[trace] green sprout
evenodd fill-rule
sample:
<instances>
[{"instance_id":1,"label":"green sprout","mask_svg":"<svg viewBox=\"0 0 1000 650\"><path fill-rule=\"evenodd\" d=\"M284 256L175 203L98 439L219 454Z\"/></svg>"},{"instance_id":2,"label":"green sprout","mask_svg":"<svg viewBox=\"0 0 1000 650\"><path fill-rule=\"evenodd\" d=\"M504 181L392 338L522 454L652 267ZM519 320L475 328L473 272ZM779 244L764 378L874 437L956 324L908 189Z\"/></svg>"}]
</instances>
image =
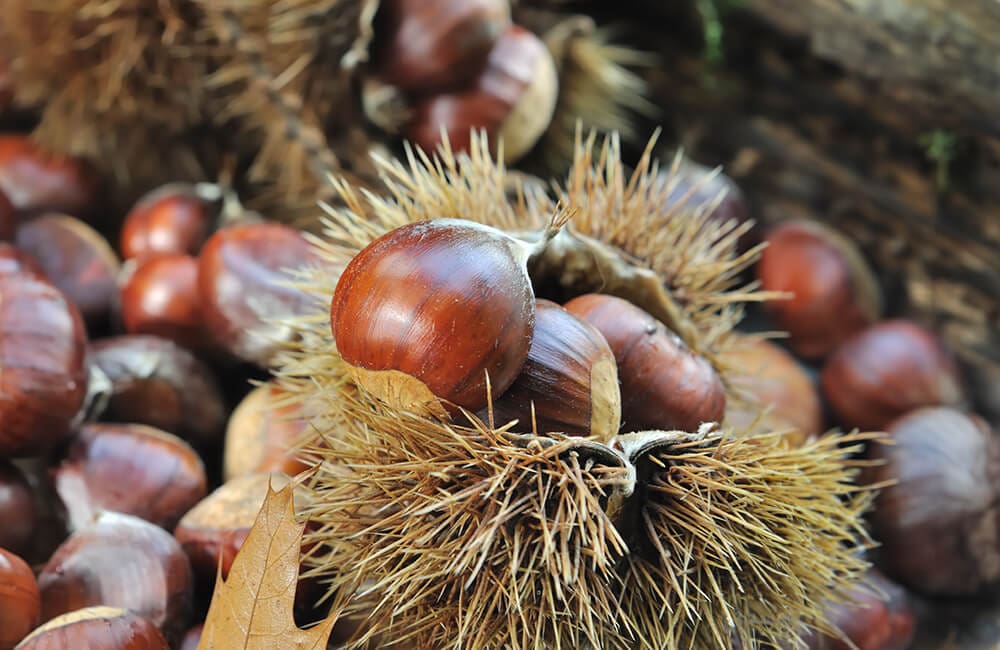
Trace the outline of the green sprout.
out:
<instances>
[{"instance_id":1,"label":"green sprout","mask_svg":"<svg viewBox=\"0 0 1000 650\"><path fill-rule=\"evenodd\" d=\"M919 143L925 150L925 154L928 160L935 164L935 176L937 191L946 192L950 184L950 167L956 155L958 146L958 137L953 133L943 129L936 129L920 136Z\"/></svg>"}]
</instances>

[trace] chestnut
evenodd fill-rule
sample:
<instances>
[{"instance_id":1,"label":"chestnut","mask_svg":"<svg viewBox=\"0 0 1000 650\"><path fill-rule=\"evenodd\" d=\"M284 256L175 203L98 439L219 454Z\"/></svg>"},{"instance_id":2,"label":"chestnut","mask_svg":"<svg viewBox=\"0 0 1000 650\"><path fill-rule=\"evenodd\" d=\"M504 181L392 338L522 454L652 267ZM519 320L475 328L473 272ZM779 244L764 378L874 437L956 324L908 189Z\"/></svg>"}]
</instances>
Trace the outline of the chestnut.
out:
<instances>
[{"instance_id":1,"label":"chestnut","mask_svg":"<svg viewBox=\"0 0 1000 650\"><path fill-rule=\"evenodd\" d=\"M85 320L92 327L105 322L109 316L113 296L117 289L116 279L120 269L119 260L106 240L97 232L85 223L75 218L59 214L47 214L21 225L17 231L16 246L39 261L48 279L76 304Z\"/></svg>"},{"instance_id":2,"label":"chestnut","mask_svg":"<svg viewBox=\"0 0 1000 650\"><path fill-rule=\"evenodd\" d=\"M111 391L101 418L108 421L146 424L183 437L197 446L210 446L217 443L224 429L227 415L222 390L211 368L188 350L167 339L146 335L123 335L95 340L89 348L91 362L111 381Z\"/></svg>"},{"instance_id":3,"label":"chestnut","mask_svg":"<svg viewBox=\"0 0 1000 650\"><path fill-rule=\"evenodd\" d=\"M676 429L695 432L703 422L722 422L725 413L726 399L724 387L715 369L706 359L692 352L678 336L642 309L621 298L602 294L584 294L564 304L566 310L588 322L603 334L615 355L621 387L623 428L628 431Z\"/></svg>"},{"instance_id":4,"label":"chestnut","mask_svg":"<svg viewBox=\"0 0 1000 650\"><path fill-rule=\"evenodd\" d=\"M111 510L137 516L171 531L183 514L204 497L207 490L207 479L201 458L188 444L176 436L145 425L95 423L82 426L58 464L51 472L56 491L65 507L70 528L76 530L86 526L99 510Z\"/></svg>"},{"instance_id":5,"label":"chestnut","mask_svg":"<svg viewBox=\"0 0 1000 650\"><path fill-rule=\"evenodd\" d=\"M888 424L891 443L870 445L867 456L878 463L869 468L865 479L875 483L887 482L877 497L870 516L874 538L882 544L876 560L880 568L890 577L915 590L933 596L966 596L980 594L1000 586L1000 519L996 510L1000 491L1000 444L982 420L948 407L926 407L911 412Z\"/></svg>"},{"instance_id":6,"label":"chestnut","mask_svg":"<svg viewBox=\"0 0 1000 650\"><path fill-rule=\"evenodd\" d=\"M71 425L84 403L87 386L87 370L85 366L85 328L79 312L58 289L39 277L23 273L0 275L0 365L3 369L2 398L0 402L0 457L33 456L44 452L68 437Z\"/></svg>"},{"instance_id":7,"label":"chestnut","mask_svg":"<svg viewBox=\"0 0 1000 650\"><path fill-rule=\"evenodd\" d=\"M841 343L879 320L883 309L880 289L873 273L854 244L831 228L814 221L798 220L779 224L766 234L767 246L762 253L755 272L764 291L790 292L792 299L771 301L767 305L778 327L789 333L789 345L796 354L809 360L818 360L827 356Z\"/></svg>"},{"instance_id":8,"label":"chestnut","mask_svg":"<svg viewBox=\"0 0 1000 650\"><path fill-rule=\"evenodd\" d=\"M38 524L38 514L32 488L24 474L16 465L6 459L0 459L0 547L21 554L27 553L31 547Z\"/></svg>"},{"instance_id":9,"label":"chestnut","mask_svg":"<svg viewBox=\"0 0 1000 650\"><path fill-rule=\"evenodd\" d=\"M39 589L33 572L25 561L10 551L0 548L0 650L11 650L37 625L41 609Z\"/></svg>"},{"instance_id":10,"label":"chestnut","mask_svg":"<svg viewBox=\"0 0 1000 650\"><path fill-rule=\"evenodd\" d=\"M65 650L69 648L77 648L93 650L169 650L170 646L158 628L147 619L127 609L118 607L94 606L74 611L55 618L35 630L15 650Z\"/></svg>"},{"instance_id":11,"label":"chestnut","mask_svg":"<svg viewBox=\"0 0 1000 650\"><path fill-rule=\"evenodd\" d=\"M185 634L179 646L179 650L197 650L200 642L204 627L203 624L199 624L190 628Z\"/></svg>"},{"instance_id":12,"label":"chestnut","mask_svg":"<svg viewBox=\"0 0 1000 650\"><path fill-rule=\"evenodd\" d=\"M614 354L603 336L595 327L575 316L554 302L538 298L535 309L535 327L527 358L520 373L508 390L493 403L494 424L501 425L513 419L520 420L515 430L531 432L534 426L539 433L558 432L574 435L591 436L607 441L617 434L621 423L621 398Z\"/></svg>"},{"instance_id":13,"label":"chestnut","mask_svg":"<svg viewBox=\"0 0 1000 650\"><path fill-rule=\"evenodd\" d=\"M218 192L213 186L181 183L175 183L159 187L141 197L125 217L120 236L120 250L125 260L155 254L196 255L209 235L217 212Z\"/></svg>"},{"instance_id":14,"label":"chestnut","mask_svg":"<svg viewBox=\"0 0 1000 650\"><path fill-rule=\"evenodd\" d=\"M14 95L13 85L11 80L9 64L4 59L0 59L0 116L3 116L11 105Z\"/></svg>"},{"instance_id":15,"label":"chestnut","mask_svg":"<svg viewBox=\"0 0 1000 650\"><path fill-rule=\"evenodd\" d=\"M280 472L293 476L309 468L308 464L296 456L295 448L309 429L309 422L303 415L299 404L281 403L288 397L273 381L256 387L246 395L232 412L226 428L223 473L225 481L244 475L266 472Z\"/></svg>"},{"instance_id":16,"label":"chestnut","mask_svg":"<svg viewBox=\"0 0 1000 650\"><path fill-rule=\"evenodd\" d=\"M502 142L503 159L507 164L517 161L532 149L549 126L554 112L558 95L558 78L554 61L546 46L536 35L517 25L510 25L500 37L489 56L487 64L470 87L421 99L414 104L411 118L404 130L405 137L426 151L431 151L440 143L443 129L454 152L466 152L470 149L473 130L485 129L491 143Z\"/></svg>"},{"instance_id":17,"label":"chestnut","mask_svg":"<svg viewBox=\"0 0 1000 650\"><path fill-rule=\"evenodd\" d=\"M276 223L261 222L236 224L217 231L204 245L198 259L198 279L199 299L205 324L212 337L238 359L266 366L289 332L276 321L282 317L303 314L311 302L306 294L288 284L294 279L289 270L317 261L312 248L302 234L291 227Z\"/></svg>"},{"instance_id":18,"label":"chestnut","mask_svg":"<svg viewBox=\"0 0 1000 650\"><path fill-rule=\"evenodd\" d=\"M38 576L42 605L42 621L48 621L62 614L86 607L100 605L126 608L157 625L168 639L178 638L186 628L192 607L193 587L191 568L186 556L175 539L160 527L133 516L104 510L89 525L73 533L55 552Z\"/></svg>"},{"instance_id":19,"label":"chestnut","mask_svg":"<svg viewBox=\"0 0 1000 650\"><path fill-rule=\"evenodd\" d=\"M857 334L837 349L826 362L821 372L821 388L833 411L845 426L874 430L883 428L893 419L915 408L938 405L962 407L966 400L958 368L952 356L934 334L913 322L902 320L892 320L882 322Z\"/></svg>"},{"instance_id":20,"label":"chestnut","mask_svg":"<svg viewBox=\"0 0 1000 650\"><path fill-rule=\"evenodd\" d=\"M381 2L376 20L375 65L381 79L405 91L417 93L441 92L459 87L471 81L485 64L491 50L502 32L511 22L510 0L387 0Z\"/></svg>"},{"instance_id":21,"label":"chestnut","mask_svg":"<svg viewBox=\"0 0 1000 650\"><path fill-rule=\"evenodd\" d=\"M17 228L18 221L16 212L12 203L4 192L0 189L0 240L5 241L10 241L14 238Z\"/></svg>"},{"instance_id":22,"label":"chestnut","mask_svg":"<svg viewBox=\"0 0 1000 650\"><path fill-rule=\"evenodd\" d=\"M189 349L197 349L207 337L202 322L197 283L198 261L190 255L173 253L152 255L141 259L124 280L121 289L120 312L125 331L131 334L149 334L172 340Z\"/></svg>"},{"instance_id":23,"label":"chestnut","mask_svg":"<svg viewBox=\"0 0 1000 650\"><path fill-rule=\"evenodd\" d=\"M31 255L6 242L0 242L0 274L26 273L44 278L46 273L38 261Z\"/></svg>"},{"instance_id":24,"label":"chestnut","mask_svg":"<svg viewBox=\"0 0 1000 650\"><path fill-rule=\"evenodd\" d=\"M30 215L48 211L63 212L80 216L88 214L96 206L101 184L92 165L76 158L55 154L44 149L31 140L27 135L0 135L0 191L4 192L19 213Z\"/></svg>"},{"instance_id":25,"label":"chestnut","mask_svg":"<svg viewBox=\"0 0 1000 650\"><path fill-rule=\"evenodd\" d=\"M451 409L453 404L475 412L487 405L487 375L495 398L503 393L513 382L526 360L534 326L534 296L526 268L529 246L495 228L457 219L437 219L406 224L374 240L349 262L337 283L330 308L331 327L339 354L352 366L356 382L378 398L403 408L436 410L439 398Z\"/></svg>"}]
</instances>

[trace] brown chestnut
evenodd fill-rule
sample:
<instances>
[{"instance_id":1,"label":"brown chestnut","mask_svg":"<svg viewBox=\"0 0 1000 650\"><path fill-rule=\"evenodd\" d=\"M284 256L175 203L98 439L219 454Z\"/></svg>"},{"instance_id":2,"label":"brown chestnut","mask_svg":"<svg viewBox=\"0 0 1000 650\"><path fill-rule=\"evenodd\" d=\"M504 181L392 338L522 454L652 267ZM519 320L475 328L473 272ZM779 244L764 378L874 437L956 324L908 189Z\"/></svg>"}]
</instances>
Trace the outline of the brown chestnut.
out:
<instances>
[{"instance_id":1,"label":"brown chestnut","mask_svg":"<svg viewBox=\"0 0 1000 650\"><path fill-rule=\"evenodd\" d=\"M85 223L73 217L57 214L47 214L21 225L17 231L16 246L37 259L49 280L62 291L76 304L87 323L92 326L105 322L109 315L113 295L117 292L117 279L120 269L119 260L105 238Z\"/></svg>"},{"instance_id":2,"label":"brown chestnut","mask_svg":"<svg viewBox=\"0 0 1000 650\"><path fill-rule=\"evenodd\" d=\"M756 269L762 290L788 292L793 296L788 300L773 300L767 306L778 327L789 333L789 346L797 355L810 360L823 359L841 343L877 321L883 310L881 293L873 273L854 244L833 229L814 221L798 220L780 224L768 232L766 238L767 246L762 253Z\"/></svg>"},{"instance_id":3,"label":"brown chestnut","mask_svg":"<svg viewBox=\"0 0 1000 650\"><path fill-rule=\"evenodd\" d=\"M486 62L490 52L502 32L511 24L510 0L387 0L380 3L376 24L375 61L381 79L407 92L422 93L440 92L460 87L473 79Z\"/></svg>"},{"instance_id":4,"label":"brown chestnut","mask_svg":"<svg viewBox=\"0 0 1000 650\"><path fill-rule=\"evenodd\" d=\"M883 428L893 419L915 408L939 405L961 407L966 401L958 368L953 358L935 335L916 324L905 320L893 320L882 322L861 332L840 346L825 363L821 375L822 391L839 420L846 426L874 430Z\"/></svg>"},{"instance_id":5,"label":"brown chestnut","mask_svg":"<svg viewBox=\"0 0 1000 650\"><path fill-rule=\"evenodd\" d=\"M88 526L73 533L55 552L38 576L42 605L42 621L48 621L62 614L89 606L102 605L126 608L146 618L161 628L168 639L179 637L186 628L192 605L193 585L189 561L177 541L160 527L133 516L104 510Z\"/></svg>"},{"instance_id":6,"label":"brown chestnut","mask_svg":"<svg viewBox=\"0 0 1000 650\"><path fill-rule=\"evenodd\" d=\"M92 166L79 159L55 154L45 150L26 135L0 135L0 191L4 192L20 214L35 214L48 211L63 212L76 215L86 215L96 206L101 184Z\"/></svg>"},{"instance_id":7,"label":"brown chestnut","mask_svg":"<svg viewBox=\"0 0 1000 650\"><path fill-rule=\"evenodd\" d=\"M706 359L692 352L679 337L642 309L621 298L600 294L584 294L563 305L568 311L593 325L603 334L615 355L621 387L623 428L627 431L676 429L695 432L703 422L722 422L725 413L726 399L724 387L715 369Z\"/></svg>"},{"instance_id":8,"label":"brown chestnut","mask_svg":"<svg viewBox=\"0 0 1000 650\"><path fill-rule=\"evenodd\" d=\"M501 425L513 419L520 420L514 430L531 432L534 426L539 433L558 432L574 435L591 436L607 441L617 434L621 423L621 398L614 354L601 333L594 327L550 300L538 299L536 303L534 331L527 358L520 373L508 390L493 403L494 423Z\"/></svg>"},{"instance_id":9,"label":"brown chestnut","mask_svg":"<svg viewBox=\"0 0 1000 650\"><path fill-rule=\"evenodd\" d=\"M85 367L85 328L79 313L60 291L41 278L26 273L0 275L0 365L3 369L3 383L0 404L0 457L32 456L43 452L67 438L72 422L83 405L87 387L87 371Z\"/></svg>"},{"instance_id":10,"label":"brown chestnut","mask_svg":"<svg viewBox=\"0 0 1000 650\"><path fill-rule=\"evenodd\" d=\"M6 242L0 242L0 274L26 273L44 278L46 273L38 261L31 255Z\"/></svg>"},{"instance_id":11,"label":"brown chestnut","mask_svg":"<svg viewBox=\"0 0 1000 650\"><path fill-rule=\"evenodd\" d=\"M74 611L55 618L34 630L15 650L66 650L70 648L93 650L169 650L170 646L160 631L152 622L133 612L119 607L93 606Z\"/></svg>"},{"instance_id":12,"label":"brown chestnut","mask_svg":"<svg viewBox=\"0 0 1000 650\"><path fill-rule=\"evenodd\" d=\"M111 381L111 391L101 418L108 421L146 424L176 434L199 446L210 446L218 442L226 422L226 407L221 388L211 368L188 350L167 339L145 335L122 335L94 341L89 348L91 361Z\"/></svg>"},{"instance_id":13,"label":"brown chestnut","mask_svg":"<svg viewBox=\"0 0 1000 650\"><path fill-rule=\"evenodd\" d=\"M120 313L126 332L133 334L149 334L172 340L189 349L197 349L207 336L202 323L197 284L198 262L194 257L184 254L156 254L142 258L124 281L121 288Z\"/></svg>"},{"instance_id":14,"label":"brown chestnut","mask_svg":"<svg viewBox=\"0 0 1000 650\"><path fill-rule=\"evenodd\" d=\"M356 382L378 397L401 408L436 408L437 398L475 412L487 405L487 375L495 398L512 384L527 357L534 325L534 297L526 267L532 248L497 229L458 219L438 219L407 224L387 233L367 246L350 261L338 281L331 304L331 326L338 352L353 369Z\"/></svg>"},{"instance_id":15,"label":"brown chestnut","mask_svg":"<svg viewBox=\"0 0 1000 650\"><path fill-rule=\"evenodd\" d=\"M111 510L136 516L172 531L182 515L205 496L207 489L205 469L200 457L189 445L176 436L145 425L96 423L82 426L58 464L51 472L56 491L64 505L71 530L84 528L100 510Z\"/></svg>"},{"instance_id":16,"label":"brown chestnut","mask_svg":"<svg viewBox=\"0 0 1000 650\"><path fill-rule=\"evenodd\" d=\"M2 116L8 109L11 106L14 95L14 91L10 73L9 63L5 59L0 59L0 116Z\"/></svg>"},{"instance_id":17,"label":"brown chestnut","mask_svg":"<svg viewBox=\"0 0 1000 650\"><path fill-rule=\"evenodd\" d=\"M240 476L265 472L280 472L293 476L309 468L308 464L297 457L295 447L310 428L308 420L302 415L300 405L295 403L281 403L289 397L273 381L254 388L249 392L231 413L226 429L223 473L225 481Z\"/></svg>"},{"instance_id":18,"label":"brown chestnut","mask_svg":"<svg viewBox=\"0 0 1000 650\"><path fill-rule=\"evenodd\" d=\"M40 598L39 589L33 572L25 561L10 551L0 548L0 650L10 650L30 632L37 625L40 614Z\"/></svg>"},{"instance_id":19,"label":"brown chestnut","mask_svg":"<svg viewBox=\"0 0 1000 650\"><path fill-rule=\"evenodd\" d=\"M204 626L200 624L190 628L185 634L179 646L179 650L197 650L202 636Z\"/></svg>"},{"instance_id":20,"label":"brown chestnut","mask_svg":"<svg viewBox=\"0 0 1000 650\"><path fill-rule=\"evenodd\" d=\"M120 236L120 248L124 259L138 258L152 254L196 255L210 234L212 224L218 211L219 191L214 186L177 183L159 187L142 197L125 217Z\"/></svg>"},{"instance_id":21,"label":"brown chestnut","mask_svg":"<svg viewBox=\"0 0 1000 650\"><path fill-rule=\"evenodd\" d=\"M216 232L205 244L199 256L198 277L199 299L204 321L212 337L238 359L266 366L283 341L291 336L286 327L275 322L280 318L304 313L310 305L309 297L299 290L287 285L294 279L288 270L315 262L316 258L312 248L302 234L291 227L276 223L263 222L232 225Z\"/></svg>"},{"instance_id":22,"label":"brown chestnut","mask_svg":"<svg viewBox=\"0 0 1000 650\"><path fill-rule=\"evenodd\" d=\"M877 559L880 568L893 578L917 591L936 596L962 596L978 594L1000 586L1000 516L997 511L1000 491L1000 444L982 420L947 407L931 407L915 410L890 423L887 429L892 439L889 444L871 444L868 456L879 463L869 469L866 478L875 483L888 482L877 497L870 515L874 537L881 543Z\"/></svg>"},{"instance_id":23,"label":"brown chestnut","mask_svg":"<svg viewBox=\"0 0 1000 650\"><path fill-rule=\"evenodd\" d=\"M15 553L22 554L29 552L38 524L38 515L32 489L25 475L16 465L4 459L0 459L0 548L5 548Z\"/></svg>"},{"instance_id":24,"label":"brown chestnut","mask_svg":"<svg viewBox=\"0 0 1000 650\"><path fill-rule=\"evenodd\" d=\"M4 192L0 189L0 240L5 241L9 241L13 240L17 229L18 220L14 206Z\"/></svg>"},{"instance_id":25,"label":"brown chestnut","mask_svg":"<svg viewBox=\"0 0 1000 650\"><path fill-rule=\"evenodd\" d=\"M534 147L551 122L558 94L558 77L553 59L544 43L531 32L517 25L511 25L505 30L490 53L487 64L470 87L449 93L435 95L417 101L413 107L413 115L405 129L405 137L426 151L432 151L441 141L442 129L446 134L452 150L457 152L470 150L472 130L484 129L492 144L502 141L504 162L516 162Z\"/></svg>"}]
</instances>

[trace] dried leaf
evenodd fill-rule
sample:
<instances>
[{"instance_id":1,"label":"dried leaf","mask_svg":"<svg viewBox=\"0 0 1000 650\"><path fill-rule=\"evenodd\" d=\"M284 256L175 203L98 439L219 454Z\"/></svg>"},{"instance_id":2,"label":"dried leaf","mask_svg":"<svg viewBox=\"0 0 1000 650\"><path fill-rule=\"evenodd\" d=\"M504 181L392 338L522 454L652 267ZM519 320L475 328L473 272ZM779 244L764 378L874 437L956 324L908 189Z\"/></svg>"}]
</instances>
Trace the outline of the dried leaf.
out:
<instances>
[{"instance_id":1,"label":"dried leaf","mask_svg":"<svg viewBox=\"0 0 1000 650\"><path fill-rule=\"evenodd\" d=\"M255 522L234 561L227 580L218 577L198 650L232 650L238 648L249 650L264 650L278 648L305 650L324 650L339 612L334 612L315 627L303 631L295 625L293 607L298 576L300 551L304 525L296 521L293 504L293 483L276 492L269 486L267 495Z\"/></svg>"}]
</instances>

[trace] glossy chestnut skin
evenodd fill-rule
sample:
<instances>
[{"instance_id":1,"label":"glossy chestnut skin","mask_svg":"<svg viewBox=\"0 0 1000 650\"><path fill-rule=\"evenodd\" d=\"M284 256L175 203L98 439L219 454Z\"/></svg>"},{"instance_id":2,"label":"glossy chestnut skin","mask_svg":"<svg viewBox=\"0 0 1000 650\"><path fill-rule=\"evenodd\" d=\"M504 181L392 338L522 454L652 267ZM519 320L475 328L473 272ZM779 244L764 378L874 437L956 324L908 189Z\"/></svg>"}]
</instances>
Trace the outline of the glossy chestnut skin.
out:
<instances>
[{"instance_id":1,"label":"glossy chestnut skin","mask_svg":"<svg viewBox=\"0 0 1000 650\"><path fill-rule=\"evenodd\" d=\"M381 393L369 374L394 371L420 381L434 396L475 412L487 405L486 376L488 372L494 398L502 394L513 383L527 357L534 325L534 297L519 242L498 230L461 220L440 219L413 223L395 229L372 242L353 258L339 278L331 304L331 326L337 349L346 362L366 372L356 378L383 399L394 399L392 388Z\"/></svg>"},{"instance_id":2,"label":"glossy chestnut skin","mask_svg":"<svg viewBox=\"0 0 1000 650\"><path fill-rule=\"evenodd\" d=\"M207 494L207 479L202 459L188 444L176 436L148 426L136 424L93 423L81 427L56 467L51 470L54 486L66 510L70 528L76 530L85 527L99 510L109 510L134 515L171 531L183 515Z\"/></svg>"},{"instance_id":3,"label":"glossy chestnut skin","mask_svg":"<svg viewBox=\"0 0 1000 650\"><path fill-rule=\"evenodd\" d=\"M0 548L0 650L10 650L30 632L38 622L40 614L40 598L38 586L33 572L25 561L10 551Z\"/></svg>"},{"instance_id":4,"label":"glossy chestnut skin","mask_svg":"<svg viewBox=\"0 0 1000 650\"><path fill-rule=\"evenodd\" d=\"M42 602L42 621L48 621L60 615L89 606L102 605L126 608L148 619L162 630L168 639L179 637L186 628L192 605L193 587L191 568L186 556L174 538L160 527L130 515L103 511L88 526L73 533L55 552L38 576Z\"/></svg>"},{"instance_id":5,"label":"glossy chestnut skin","mask_svg":"<svg viewBox=\"0 0 1000 650\"><path fill-rule=\"evenodd\" d=\"M38 525L38 515L32 489L25 475L16 465L5 459L0 459L0 547L19 554L24 554L28 552Z\"/></svg>"},{"instance_id":6,"label":"glossy chestnut skin","mask_svg":"<svg viewBox=\"0 0 1000 650\"><path fill-rule=\"evenodd\" d=\"M767 306L778 328L789 333L788 344L797 355L809 360L823 359L842 343L877 321L882 313L881 293L873 273L854 244L831 228L812 221L800 220L783 223L773 228L766 235L767 244L756 267L757 276L764 291L789 292L795 296L789 300L773 300Z\"/></svg>"},{"instance_id":7,"label":"glossy chestnut skin","mask_svg":"<svg viewBox=\"0 0 1000 650\"><path fill-rule=\"evenodd\" d=\"M18 221L16 211L12 203L4 192L0 189L0 240L5 241L9 241L13 240L17 229Z\"/></svg>"},{"instance_id":8,"label":"glossy chestnut skin","mask_svg":"<svg viewBox=\"0 0 1000 650\"><path fill-rule=\"evenodd\" d=\"M507 391L493 403L494 422L498 426L518 418L514 431L532 432L532 405L534 405L534 418L538 433L556 432L585 436L594 436L607 442L618 432L621 421L621 398L614 354L601 333L594 327L551 301L538 299L536 303L534 331L527 358L520 373Z\"/></svg>"},{"instance_id":9,"label":"glossy chestnut skin","mask_svg":"<svg viewBox=\"0 0 1000 650\"><path fill-rule=\"evenodd\" d=\"M272 320L282 317L303 314L310 306L310 300L303 292L285 285L294 278L287 270L314 263L316 258L310 245L299 232L292 228L278 223L263 222L238 224L221 229L211 236L202 249L198 259L198 290L204 323L214 339L238 359L266 366L280 345L274 341L287 339L291 334Z\"/></svg>"},{"instance_id":10,"label":"glossy chestnut skin","mask_svg":"<svg viewBox=\"0 0 1000 650\"><path fill-rule=\"evenodd\" d=\"M411 119L404 130L405 137L427 152L434 150L442 140L442 127L454 152L469 152L472 130L484 129L493 146L499 140L503 140L503 160L508 163L516 162L531 150L551 123L558 94L558 80L554 62L543 42L531 32L517 25L511 25L504 32L491 52L486 66L479 74L473 85L448 93L437 94L415 102Z\"/></svg>"},{"instance_id":11,"label":"glossy chestnut skin","mask_svg":"<svg viewBox=\"0 0 1000 650\"><path fill-rule=\"evenodd\" d=\"M64 650L68 648L78 648L92 650L169 650L170 646L158 628L148 620L126 609L117 607L95 606L81 609L55 618L36 630L17 646L17 650Z\"/></svg>"},{"instance_id":12,"label":"glossy chestnut skin","mask_svg":"<svg viewBox=\"0 0 1000 650\"><path fill-rule=\"evenodd\" d=\"M726 405L725 390L717 373L708 361L690 351L681 339L645 311L623 299L603 294L584 294L563 305L567 310L595 326L604 336L615 354L622 394L622 426L625 431L669 430L696 431L703 422L722 422Z\"/></svg>"},{"instance_id":13,"label":"glossy chestnut skin","mask_svg":"<svg viewBox=\"0 0 1000 650\"><path fill-rule=\"evenodd\" d=\"M961 407L966 400L959 371L953 358L934 334L914 323L903 320L892 320L879 323L848 340L833 353L822 369L821 384L823 393L843 426L875 430L884 428L891 420L919 407L940 405Z\"/></svg>"},{"instance_id":14,"label":"glossy chestnut skin","mask_svg":"<svg viewBox=\"0 0 1000 650\"><path fill-rule=\"evenodd\" d=\"M12 244L5 242L0 242L0 274L4 275L18 273L25 273L45 278L45 273L39 262L31 255L18 249Z\"/></svg>"},{"instance_id":15,"label":"glossy chestnut skin","mask_svg":"<svg viewBox=\"0 0 1000 650\"><path fill-rule=\"evenodd\" d=\"M198 446L209 446L217 443L223 431L227 416L222 390L211 368L188 350L167 339L146 335L122 335L94 341L89 348L90 359L111 381L111 392L101 420L146 424L180 436Z\"/></svg>"},{"instance_id":16,"label":"glossy chestnut skin","mask_svg":"<svg viewBox=\"0 0 1000 650\"><path fill-rule=\"evenodd\" d=\"M485 64L490 52L503 30L511 23L509 0L386 0L380 4L376 22L375 60L378 73L383 80L405 91L416 93L433 93L457 88L471 81Z\"/></svg>"},{"instance_id":17,"label":"glossy chestnut skin","mask_svg":"<svg viewBox=\"0 0 1000 650\"><path fill-rule=\"evenodd\" d=\"M297 458L295 447L310 428L309 422L302 414L298 404L286 404L281 401L288 397L273 381L255 388L244 397L231 414L226 428L223 472L225 481L236 477L265 472L280 472L293 476L309 468L308 464Z\"/></svg>"},{"instance_id":18,"label":"glossy chestnut skin","mask_svg":"<svg viewBox=\"0 0 1000 650\"><path fill-rule=\"evenodd\" d=\"M0 135L0 191L4 192L19 213L28 215L51 211L80 215L89 214L97 204L101 183L92 166L82 160L56 154L45 150L25 135Z\"/></svg>"},{"instance_id":19,"label":"glossy chestnut skin","mask_svg":"<svg viewBox=\"0 0 1000 650\"><path fill-rule=\"evenodd\" d=\"M43 268L47 278L76 304L85 320L91 327L104 322L109 316L113 297L117 290L117 279L120 269L120 261L106 240L90 226L76 218L59 214L46 214L21 225L17 231L16 244L18 248L33 256Z\"/></svg>"},{"instance_id":20,"label":"glossy chestnut skin","mask_svg":"<svg viewBox=\"0 0 1000 650\"><path fill-rule=\"evenodd\" d=\"M209 337L203 326L197 286L198 262L194 257L184 254L157 254L142 258L121 285L120 313L126 332L130 334L149 334L172 340L189 349L197 349L204 346L204 340Z\"/></svg>"},{"instance_id":21,"label":"glossy chestnut skin","mask_svg":"<svg viewBox=\"0 0 1000 650\"><path fill-rule=\"evenodd\" d=\"M203 631L203 625L196 625L187 631L184 636L179 647L179 650L197 650Z\"/></svg>"},{"instance_id":22,"label":"glossy chestnut skin","mask_svg":"<svg viewBox=\"0 0 1000 650\"><path fill-rule=\"evenodd\" d=\"M69 436L71 423L83 404L87 386L87 372L85 366L85 327L80 314L61 292L43 279L27 274L0 275L0 365L3 369L3 397L0 401L0 457L32 456L44 452Z\"/></svg>"},{"instance_id":23,"label":"glossy chestnut skin","mask_svg":"<svg viewBox=\"0 0 1000 650\"><path fill-rule=\"evenodd\" d=\"M865 479L874 482L897 481L880 491L870 516L874 536L881 544L876 562L888 576L917 591L934 596L971 596L1000 586L1000 518L997 511L1000 488L1000 444L982 420L947 407L929 407L915 410L891 423L887 429L893 444L871 444L867 456L882 463L869 469Z\"/></svg>"},{"instance_id":24,"label":"glossy chestnut skin","mask_svg":"<svg viewBox=\"0 0 1000 650\"><path fill-rule=\"evenodd\" d=\"M169 184L153 190L139 200L125 218L120 235L120 250L124 259L140 258L152 254L196 255L209 235L216 210L213 203L200 196L193 185L185 184Z\"/></svg>"},{"instance_id":25,"label":"glossy chestnut skin","mask_svg":"<svg viewBox=\"0 0 1000 650\"><path fill-rule=\"evenodd\" d=\"M862 582L849 591L847 602L827 604L825 613L830 623L838 629L846 639L814 633L806 639L808 650L906 650L911 647L916 631L916 616L909 596L901 586L891 581L875 569L869 569Z\"/></svg>"}]
</instances>

